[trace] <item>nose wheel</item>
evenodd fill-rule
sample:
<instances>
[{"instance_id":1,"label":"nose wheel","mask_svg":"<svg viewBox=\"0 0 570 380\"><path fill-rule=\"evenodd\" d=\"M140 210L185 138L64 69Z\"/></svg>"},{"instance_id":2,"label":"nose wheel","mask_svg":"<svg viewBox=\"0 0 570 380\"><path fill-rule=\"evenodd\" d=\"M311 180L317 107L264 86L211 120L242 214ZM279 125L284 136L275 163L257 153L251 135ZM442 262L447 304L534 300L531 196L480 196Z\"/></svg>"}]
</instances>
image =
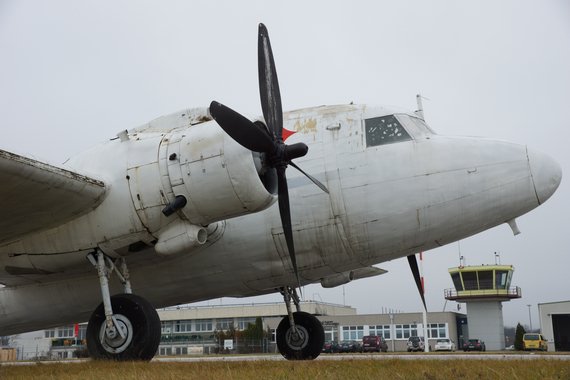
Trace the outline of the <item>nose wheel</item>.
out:
<instances>
[{"instance_id":1,"label":"nose wheel","mask_svg":"<svg viewBox=\"0 0 570 380\"><path fill-rule=\"evenodd\" d=\"M324 342L324 330L320 321L314 316L305 312L296 312L292 314L295 322L294 328L290 325L288 317L284 317L277 329L276 339L278 348L283 357L290 360L312 360L320 355Z\"/></svg>"},{"instance_id":2,"label":"nose wheel","mask_svg":"<svg viewBox=\"0 0 570 380\"><path fill-rule=\"evenodd\" d=\"M314 316L308 313L300 311L299 299L296 293L295 289L288 287L281 289L287 307L288 315L282 319L278 326L276 333L276 341L278 349L282 356L289 360L312 360L320 355L324 342L324 330L320 321ZM292 299L297 309L297 312L292 312L290 302Z\"/></svg>"}]
</instances>

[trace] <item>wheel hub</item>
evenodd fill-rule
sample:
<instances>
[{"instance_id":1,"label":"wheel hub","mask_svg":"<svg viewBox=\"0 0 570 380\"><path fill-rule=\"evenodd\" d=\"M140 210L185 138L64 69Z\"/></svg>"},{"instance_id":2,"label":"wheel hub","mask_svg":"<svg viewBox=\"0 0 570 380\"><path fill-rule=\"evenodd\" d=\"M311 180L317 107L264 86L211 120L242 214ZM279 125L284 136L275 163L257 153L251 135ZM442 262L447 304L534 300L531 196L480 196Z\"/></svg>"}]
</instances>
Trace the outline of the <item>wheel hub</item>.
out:
<instances>
[{"instance_id":1,"label":"wheel hub","mask_svg":"<svg viewBox=\"0 0 570 380\"><path fill-rule=\"evenodd\" d=\"M295 329L289 328L285 336L286 342L289 347L294 350L301 350L306 347L309 341L309 334L307 330L303 326L299 325L295 325Z\"/></svg>"},{"instance_id":2,"label":"wheel hub","mask_svg":"<svg viewBox=\"0 0 570 380\"><path fill-rule=\"evenodd\" d=\"M107 333L107 326L104 321L101 327L99 336L102 347L108 352L116 354L125 351L131 343L133 336L133 330L132 325L128 318L120 314L115 314L113 318L115 322L115 329L119 330L121 331L116 331L110 334Z\"/></svg>"}]
</instances>

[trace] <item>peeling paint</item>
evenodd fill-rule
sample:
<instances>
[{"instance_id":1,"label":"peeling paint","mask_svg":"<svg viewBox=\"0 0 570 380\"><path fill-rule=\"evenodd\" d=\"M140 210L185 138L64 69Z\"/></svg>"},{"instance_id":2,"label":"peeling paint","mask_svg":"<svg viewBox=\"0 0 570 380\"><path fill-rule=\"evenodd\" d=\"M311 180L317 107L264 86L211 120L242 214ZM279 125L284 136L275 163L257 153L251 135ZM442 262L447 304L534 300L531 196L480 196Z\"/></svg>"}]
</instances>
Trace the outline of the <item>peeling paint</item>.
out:
<instances>
[{"instance_id":1,"label":"peeling paint","mask_svg":"<svg viewBox=\"0 0 570 380\"><path fill-rule=\"evenodd\" d=\"M294 129L299 133L315 133L317 130L316 125L317 127L317 120L312 118L308 119L304 119L303 121L299 120L296 121L294 125Z\"/></svg>"}]
</instances>

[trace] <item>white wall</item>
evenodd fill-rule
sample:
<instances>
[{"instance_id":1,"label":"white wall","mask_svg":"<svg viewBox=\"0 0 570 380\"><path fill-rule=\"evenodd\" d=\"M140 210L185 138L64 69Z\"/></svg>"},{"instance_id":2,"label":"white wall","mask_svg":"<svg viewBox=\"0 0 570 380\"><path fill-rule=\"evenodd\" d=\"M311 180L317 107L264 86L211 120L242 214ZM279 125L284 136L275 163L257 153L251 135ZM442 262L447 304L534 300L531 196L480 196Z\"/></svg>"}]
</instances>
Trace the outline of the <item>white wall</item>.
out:
<instances>
[{"instance_id":1,"label":"white wall","mask_svg":"<svg viewBox=\"0 0 570 380\"><path fill-rule=\"evenodd\" d=\"M502 303L499 301L491 301L487 302L481 301L467 303L467 314L469 334L469 339L480 339L485 342L486 350L505 350L504 335L504 328L502 308Z\"/></svg>"},{"instance_id":2,"label":"white wall","mask_svg":"<svg viewBox=\"0 0 570 380\"><path fill-rule=\"evenodd\" d=\"M541 334L547 339L548 343L548 351L552 352L555 351L554 338L554 334L551 315L556 314L570 314L570 301L563 301L561 302L557 302L538 304Z\"/></svg>"}]
</instances>

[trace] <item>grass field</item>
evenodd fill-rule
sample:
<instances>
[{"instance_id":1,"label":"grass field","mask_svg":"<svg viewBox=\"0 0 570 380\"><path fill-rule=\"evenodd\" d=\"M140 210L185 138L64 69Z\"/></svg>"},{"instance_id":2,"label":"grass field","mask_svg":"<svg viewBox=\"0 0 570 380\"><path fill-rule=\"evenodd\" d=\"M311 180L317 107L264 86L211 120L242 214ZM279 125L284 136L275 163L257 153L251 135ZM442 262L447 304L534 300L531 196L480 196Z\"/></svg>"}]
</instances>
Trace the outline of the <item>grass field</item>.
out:
<instances>
[{"instance_id":1,"label":"grass field","mask_svg":"<svg viewBox=\"0 0 570 380\"><path fill-rule=\"evenodd\" d=\"M0 366L0 380L23 379L103 379L107 380L146 379L304 379L444 379L557 379L570 380L570 362L557 360L460 360L395 360L354 360L297 362L277 361L223 362L168 363L152 362L111 362L91 361L80 363L60 363L36 364L25 366Z\"/></svg>"}]
</instances>

